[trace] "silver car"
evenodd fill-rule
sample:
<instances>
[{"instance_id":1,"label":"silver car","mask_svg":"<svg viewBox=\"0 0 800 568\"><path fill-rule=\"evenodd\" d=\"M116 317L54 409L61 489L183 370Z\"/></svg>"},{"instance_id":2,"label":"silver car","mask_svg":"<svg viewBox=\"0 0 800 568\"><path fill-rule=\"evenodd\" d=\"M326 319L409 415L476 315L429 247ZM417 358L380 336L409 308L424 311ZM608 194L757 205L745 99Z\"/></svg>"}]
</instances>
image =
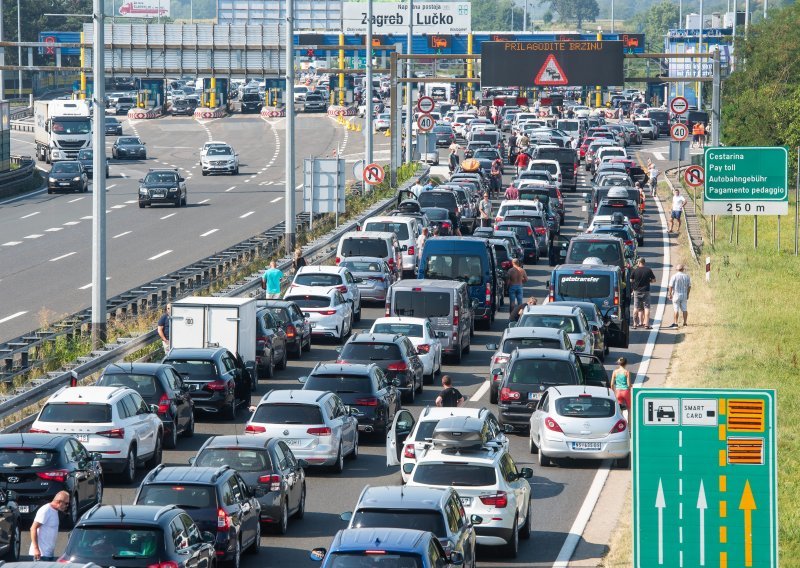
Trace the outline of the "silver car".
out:
<instances>
[{"instance_id":1,"label":"silver car","mask_svg":"<svg viewBox=\"0 0 800 568\"><path fill-rule=\"evenodd\" d=\"M612 390L604 387L580 385L563 385L547 388L530 419L529 447L532 454L538 453L540 466L550 466L553 459L567 458L578 459L615 459L618 467L627 468L630 464L630 433L627 422Z\"/></svg>"},{"instance_id":2,"label":"silver car","mask_svg":"<svg viewBox=\"0 0 800 568\"><path fill-rule=\"evenodd\" d=\"M549 327L566 331L574 347L575 353L593 354L594 346L594 338L587 320L581 309L576 306L551 305L546 304L542 306L527 306L515 326L512 322L511 327Z\"/></svg>"},{"instance_id":3,"label":"silver car","mask_svg":"<svg viewBox=\"0 0 800 568\"><path fill-rule=\"evenodd\" d=\"M362 301L385 302L389 288L395 280L394 273L382 258L372 257L348 257L340 262L339 267L347 268L356 280Z\"/></svg>"}]
</instances>

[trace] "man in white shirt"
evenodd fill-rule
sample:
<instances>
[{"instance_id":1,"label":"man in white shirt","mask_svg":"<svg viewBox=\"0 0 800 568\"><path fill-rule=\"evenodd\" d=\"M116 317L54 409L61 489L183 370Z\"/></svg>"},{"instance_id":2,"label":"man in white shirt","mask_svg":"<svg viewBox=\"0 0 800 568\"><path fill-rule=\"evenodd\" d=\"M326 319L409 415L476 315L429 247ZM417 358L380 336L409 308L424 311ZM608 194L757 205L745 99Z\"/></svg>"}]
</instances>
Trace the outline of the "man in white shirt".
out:
<instances>
[{"instance_id":1,"label":"man in white shirt","mask_svg":"<svg viewBox=\"0 0 800 568\"><path fill-rule=\"evenodd\" d=\"M681 195L679 190L675 189L673 193L672 207L671 212L670 226L668 231L669 233L676 232L676 233L680 231L681 223L681 216L687 200ZM677 221L677 229L674 229L674 226Z\"/></svg>"},{"instance_id":2,"label":"man in white shirt","mask_svg":"<svg viewBox=\"0 0 800 568\"><path fill-rule=\"evenodd\" d=\"M66 512L70 504L70 494L65 491L59 491L54 498L53 501L42 506L38 509L30 529L31 537L31 542L29 553L35 561L56 561L55 549L59 528L59 512Z\"/></svg>"},{"instance_id":3,"label":"man in white shirt","mask_svg":"<svg viewBox=\"0 0 800 568\"><path fill-rule=\"evenodd\" d=\"M676 267L677 272L670 278L668 286L668 298L673 302L674 316L674 322L665 329L673 329L678 327L679 314L682 313L683 321L683 327L687 326L688 312L687 304L691 288L691 280L688 274L686 274L684 265L678 264Z\"/></svg>"}]
</instances>

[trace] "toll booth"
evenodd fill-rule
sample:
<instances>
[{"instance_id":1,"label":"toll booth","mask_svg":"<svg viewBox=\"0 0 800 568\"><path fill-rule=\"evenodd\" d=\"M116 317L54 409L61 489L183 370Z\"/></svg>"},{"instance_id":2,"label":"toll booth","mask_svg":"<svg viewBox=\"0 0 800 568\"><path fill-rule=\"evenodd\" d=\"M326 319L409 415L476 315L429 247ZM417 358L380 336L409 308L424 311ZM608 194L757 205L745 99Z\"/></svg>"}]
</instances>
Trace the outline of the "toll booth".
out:
<instances>
[{"instance_id":1,"label":"toll booth","mask_svg":"<svg viewBox=\"0 0 800 568\"><path fill-rule=\"evenodd\" d=\"M209 108L225 107L229 112L231 104L229 97L229 80L226 78L212 78L203 78L203 91L201 97L201 106Z\"/></svg>"},{"instance_id":2,"label":"toll booth","mask_svg":"<svg viewBox=\"0 0 800 568\"><path fill-rule=\"evenodd\" d=\"M137 107L145 109L159 109L164 113L166 110L166 102L165 91L166 83L164 79L147 77L139 79L139 88L137 100Z\"/></svg>"},{"instance_id":3,"label":"toll booth","mask_svg":"<svg viewBox=\"0 0 800 568\"><path fill-rule=\"evenodd\" d=\"M82 99L91 100L93 93L93 81L92 77L86 77L86 86L85 91L81 91L80 81L78 80L73 82L73 89L72 98L76 100Z\"/></svg>"},{"instance_id":4,"label":"toll booth","mask_svg":"<svg viewBox=\"0 0 800 568\"><path fill-rule=\"evenodd\" d=\"M265 101L265 106L278 107L284 103L285 99L285 80L278 78L271 78L269 79L265 79L265 91L264 95Z\"/></svg>"}]
</instances>

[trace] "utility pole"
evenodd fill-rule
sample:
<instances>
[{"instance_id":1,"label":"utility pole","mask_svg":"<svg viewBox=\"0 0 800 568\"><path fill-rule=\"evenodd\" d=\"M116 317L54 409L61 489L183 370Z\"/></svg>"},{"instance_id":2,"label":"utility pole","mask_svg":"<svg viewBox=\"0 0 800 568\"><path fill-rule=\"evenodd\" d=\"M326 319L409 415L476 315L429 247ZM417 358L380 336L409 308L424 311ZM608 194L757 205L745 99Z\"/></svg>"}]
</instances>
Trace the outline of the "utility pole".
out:
<instances>
[{"instance_id":1,"label":"utility pole","mask_svg":"<svg viewBox=\"0 0 800 568\"><path fill-rule=\"evenodd\" d=\"M23 73L21 68L22 66L22 48L20 44L18 47L18 65L21 67L18 71L18 97L21 99L23 95L23 85L22 87ZM17 0L17 41L22 43L21 32L21 25L20 4L20 0ZM1 4L2 0L0 0Z\"/></svg>"},{"instance_id":2,"label":"utility pole","mask_svg":"<svg viewBox=\"0 0 800 568\"><path fill-rule=\"evenodd\" d=\"M615 33L615 15L614 4L614 0L611 0L611 33Z\"/></svg>"},{"instance_id":3,"label":"utility pole","mask_svg":"<svg viewBox=\"0 0 800 568\"><path fill-rule=\"evenodd\" d=\"M413 85L410 81L406 83L406 104L407 112L405 128L406 133L405 162L410 163L412 160L412 132L413 110L412 94L413 90ZM413 0L408 0L408 17L409 23L407 39L407 54L410 55L413 53L412 41L413 43ZM406 77L410 80L413 76L413 63L411 59L407 59L407 66Z\"/></svg>"},{"instance_id":4,"label":"utility pole","mask_svg":"<svg viewBox=\"0 0 800 568\"><path fill-rule=\"evenodd\" d=\"M92 54L94 74L94 85L92 99L94 128L92 132L93 152L93 169L94 173L93 188L92 241L92 291L91 336L93 348L98 349L105 344L107 333L106 278L106 176L105 131L103 120L105 113L105 77L104 4L103 0L93 0L93 33Z\"/></svg>"},{"instance_id":5,"label":"utility pole","mask_svg":"<svg viewBox=\"0 0 800 568\"><path fill-rule=\"evenodd\" d=\"M528 0L524 0L523 26L523 30L521 31L527 32L528 18ZM513 12L513 3L512 5L512 14Z\"/></svg>"},{"instance_id":6,"label":"utility pole","mask_svg":"<svg viewBox=\"0 0 800 568\"><path fill-rule=\"evenodd\" d=\"M700 15L697 53L703 53L703 41L704 19L704 5L703 0L700 0L699 5ZM697 82L696 92L697 96L697 110L703 110L702 102L703 82ZM697 64L701 73L694 75L698 76L703 76L703 58L699 59Z\"/></svg>"},{"instance_id":7,"label":"utility pole","mask_svg":"<svg viewBox=\"0 0 800 568\"><path fill-rule=\"evenodd\" d=\"M373 66L372 53L373 31L373 0L367 0L367 20L366 53L366 83L365 87L366 99L366 122L364 131L365 139L365 166L373 163L373 98L372 94L373 88Z\"/></svg>"},{"instance_id":8,"label":"utility pole","mask_svg":"<svg viewBox=\"0 0 800 568\"><path fill-rule=\"evenodd\" d=\"M711 133L711 147L720 147L721 119L721 68L720 51L718 47L714 50L713 57L712 108Z\"/></svg>"},{"instance_id":9,"label":"utility pole","mask_svg":"<svg viewBox=\"0 0 800 568\"><path fill-rule=\"evenodd\" d=\"M291 256L294 250L296 229L295 224L295 140L294 79L294 44L293 40L294 24L294 0L286 0L286 28L285 32L286 52L286 68L285 83L286 99L285 103L286 113L286 140L285 173L285 247L287 257Z\"/></svg>"},{"instance_id":10,"label":"utility pole","mask_svg":"<svg viewBox=\"0 0 800 568\"><path fill-rule=\"evenodd\" d=\"M0 70L0 100L5 100L4 78L4 71ZM0 41L3 41L3 21L4 17L3 10L3 2L4 1L0 0ZM5 48L0 46L0 65L5 66Z\"/></svg>"}]
</instances>

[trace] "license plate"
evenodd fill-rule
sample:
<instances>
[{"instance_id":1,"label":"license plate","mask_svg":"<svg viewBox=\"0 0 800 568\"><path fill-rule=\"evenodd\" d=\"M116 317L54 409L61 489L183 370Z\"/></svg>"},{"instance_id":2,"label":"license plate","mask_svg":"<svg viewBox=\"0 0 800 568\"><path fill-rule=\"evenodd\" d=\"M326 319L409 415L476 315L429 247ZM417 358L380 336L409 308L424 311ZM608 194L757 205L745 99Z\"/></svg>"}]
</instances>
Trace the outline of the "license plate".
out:
<instances>
[{"instance_id":1,"label":"license plate","mask_svg":"<svg viewBox=\"0 0 800 568\"><path fill-rule=\"evenodd\" d=\"M189 386L189 390L192 391L196 391L200 390L201 386L200 384L191 384L190 382Z\"/></svg>"},{"instance_id":2,"label":"license plate","mask_svg":"<svg viewBox=\"0 0 800 568\"><path fill-rule=\"evenodd\" d=\"M461 504L467 506L471 505L472 499L472 497L460 497Z\"/></svg>"},{"instance_id":3,"label":"license plate","mask_svg":"<svg viewBox=\"0 0 800 568\"><path fill-rule=\"evenodd\" d=\"M30 512L30 507L27 505L19 505L18 507L19 513L24 514L26 514Z\"/></svg>"},{"instance_id":4,"label":"license plate","mask_svg":"<svg viewBox=\"0 0 800 568\"><path fill-rule=\"evenodd\" d=\"M528 394L528 400L531 401L535 400L539 400L540 396L540 393L530 392Z\"/></svg>"},{"instance_id":5,"label":"license plate","mask_svg":"<svg viewBox=\"0 0 800 568\"><path fill-rule=\"evenodd\" d=\"M316 327L316 322L310 322L310 326L312 329Z\"/></svg>"},{"instance_id":6,"label":"license plate","mask_svg":"<svg viewBox=\"0 0 800 568\"><path fill-rule=\"evenodd\" d=\"M598 442L573 442L571 447L575 450L600 450L602 445Z\"/></svg>"},{"instance_id":7,"label":"license plate","mask_svg":"<svg viewBox=\"0 0 800 568\"><path fill-rule=\"evenodd\" d=\"M70 182L59 182L59 185L62 186L69 186L70 184Z\"/></svg>"},{"instance_id":8,"label":"license plate","mask_svg":"<svg viewBox=\"0 0 800 568\"><path fill-rule=\"evenodd\" d=\"M88 442L89 440L89 435L87 434L76 434L74 435L77 440L81 442Z\"/></svg>"},{"instance_id":9,"label":"license plate","mask_svg":"<svg viewBox=\"0 0 800 568\"><path fill-rule=\"evenodd\" d=\"M296 439L284 439L283 441L289 446L293 447L295 446L299 446L300 444L300 440Z\"/></svg>"},{"instance_id":10,"label":"license plate","mask_svg":"<svg viewBox=\"0 0 800 568\"><path fill-rule=\"evenodd\" d=\"M163 192L154 192L153 195L155 197L161 197L161 198L165 197L166 194Z\"/></svg>"}]
</instances>

